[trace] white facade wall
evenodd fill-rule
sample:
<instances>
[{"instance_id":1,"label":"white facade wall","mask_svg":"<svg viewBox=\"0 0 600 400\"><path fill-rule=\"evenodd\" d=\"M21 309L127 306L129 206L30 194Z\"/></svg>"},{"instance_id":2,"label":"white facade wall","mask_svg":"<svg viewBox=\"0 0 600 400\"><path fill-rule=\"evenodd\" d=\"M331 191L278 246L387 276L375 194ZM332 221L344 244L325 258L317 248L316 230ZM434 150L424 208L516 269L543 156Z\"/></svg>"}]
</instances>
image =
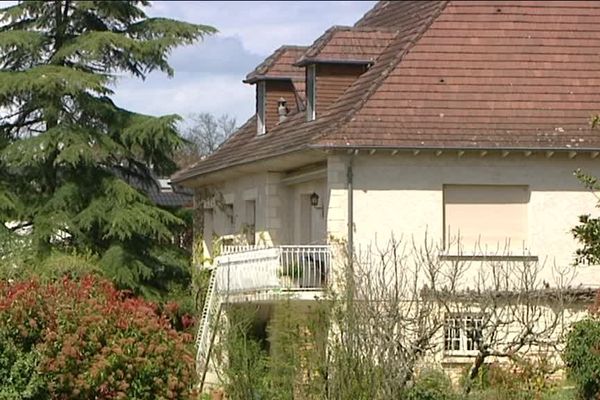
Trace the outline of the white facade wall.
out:
<instances>
[{"instance_id":1,"label":"white facade wall","mask_svg":"<svg viewBox=\"0 0 600 400\"><path fill-rule=\"evenodd\" d=\"M583 153L572 159L565 154L556 154L549 158L542 154L534 154L527 158L522 152L514 152L505 157L492 153L483 157L476 153L459 157L456 152L439 155L422 153L416 156L408 151L397 155L360 153L352 156L353 190L354 246L357 251L363 251L376 244L383 247L393 234L397 239L423 241L426 233L429 240L441 244L443 239L444 221L443 186L451 184L464 185L526 185L530 192L527 208L527 228L528 254L538 257L545 266L546 280L551 282L554 263L561 268L572 265L577 244L570 231L578 222L579 215L597 212L595 195L583 187L572 173L578 168L600 177L600 162ZM333 154L328 158L327 177L293 184L282 183L283 174L271 172L244 176L227 181L214 187L217 197L234 205L233 233L241 233L246 217L245 200L256 200L256 243L265 245L284 244L303 244L309 231L312 242L321 243L331 238L345 240L348 233L348 202L347 181L350 156ZM205 219L205 233L212 231L217 236L232 233L225 214L216 201L212 203L212 217ZM600 278L593 267L578 267L576 284L595 286L600 284ZM303 208L301 201L313 192L319 194L319 207Z\"/></svg>"},{"instance_id":2,"label":"white facade wall","mask_svg":"<svg viewBox=\"0 0 600 400\"><path fill-rule=\"evenodd\" d=\"M578 168L600 177L600 161L593 159L588 155L581 155L571 159L561 154L548 158L541 154L525 157L522 152L512 153L505 157L498 155L464 155L459 158L455 152L441 155L402 153L394 156L379 154L353 156L354 212L354 246L357 251L364 250L373 244L383 245L393 236L407 240L423 241L426 233L431 240L442 242L443 236L443 184L479 185L527 185L530 190L527 227L530 254L539 257L540 262L545 262L546 280L551 278L553 264L562 267L572 264L577 244L570 231L578 222L578 216L589 213L597 215L596 197L582 186L572 173ZM347 236L347 194L345 188L345 169L350 156L332 156L330 160L329 181L330 197L328 227L329 233L342 239ZM579 267L576 283L595 286L600 285L600 276L594 267Z\"/></svg>"}]
</instances>

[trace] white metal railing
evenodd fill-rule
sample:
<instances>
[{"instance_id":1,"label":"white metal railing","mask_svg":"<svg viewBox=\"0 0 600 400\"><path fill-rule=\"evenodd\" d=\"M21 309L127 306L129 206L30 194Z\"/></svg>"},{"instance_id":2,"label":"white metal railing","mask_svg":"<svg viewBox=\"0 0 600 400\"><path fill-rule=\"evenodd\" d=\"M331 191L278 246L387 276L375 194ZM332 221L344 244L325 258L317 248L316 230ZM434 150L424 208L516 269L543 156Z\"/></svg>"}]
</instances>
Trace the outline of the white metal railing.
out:
<instances>
[{"instance_id":1,"label":"white metal railing","mask_svg":"<svg viewBox=\"0 0 600 400\"><path fill-rule=\"evenodd\" d=\"M277 247L252 249L243 249L239 252L227 252L216 258L216 278L218 282L217 287L221 294L247 292L278 289L287 290L321 290L327 283L331 260L331 254L329 246L281 246Z\"/></svg>"},{"instance_id":2,"label":"white metal railing","mask_svg":"<svg viewBox=\"0 0 600 400\"><path fill-rule=\"evenodd\" d=\"M264 249L268 247L264 245L222 245L221 248L220 255L233 254L243 252L260 249Z\"/></svg>"}]
</instances>

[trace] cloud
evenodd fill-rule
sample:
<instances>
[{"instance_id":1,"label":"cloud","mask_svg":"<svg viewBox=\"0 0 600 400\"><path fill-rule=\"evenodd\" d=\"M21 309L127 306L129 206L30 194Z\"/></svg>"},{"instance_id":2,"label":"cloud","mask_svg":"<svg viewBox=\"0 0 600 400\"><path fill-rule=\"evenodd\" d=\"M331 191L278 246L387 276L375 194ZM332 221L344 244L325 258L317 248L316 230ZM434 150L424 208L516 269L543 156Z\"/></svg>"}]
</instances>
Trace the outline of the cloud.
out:
<instances>
[{"instance_id":1,"label":"cloud","mask_svg":"<svg viewBox=\"0 0 600 400\"><path fill-rule=\"evenodd\" d=\"M201 43L176 49L169 59L169 61L177 73L193 72L202 73L237 74L240 80L265 58L261 55L249 53L242 45L240 38L236 37L226 37L220 36L209 37Z\"/></svg>"},{"instance_id":2,"label":"cloud","mask_svg":"<svg viewBox=\"0 0 600 400\"><path fill-rule=\"evenodd\" d=\"M352 25L367 11L374 6L375 1L296 1L214 2L199 2L171 1L169 2L154 2L148 11L149 15L166 15L191 22L206 24L216 27L224 37L236 36L240 37L245 48L252 53L267 55L282 44L310 44L328 28L333 25Z\"/></svg>"},{"instance_id":3,"label":"cloud","mask_svg":"<svg viewBox=\"0 0 600 400\"><path fill-rule=\"evenodd\" d=\"M284 44L310 44L332 25L352 25L368 10L374 5L374 1L288 2L211 2L155 1L147 11L148 15L165 17L214 26L220 32L195 45L176 49L168 59L175 70L175 78L169 79L159 73L153 73L144 81L124 77L115 90L117 103L131 110L154 115L177 113L183 116L193 112L210 112L218 115L227 113L235 117L240 125L254 113L254 88L240 81L274 50Z\"/></svg>"},{"instance_id":4,"label":"cloud","mask_svg":"<svg viewBox=\"0 0 600 400\"><path fill-rule=\"evenodd\" d=\"M216 74L208 74L196 76L192 73L179 74L178 79L171 79L153 74L146 82L141 84L132 80L125 80L118 87L114 99L117 104L136 111L154 115L178 114L185 118L191 113L208 112L216 115L227 114L234 116L240 125L254 112L254 88L241 83L238 75Z\"/></svg>"},{"instance_id":5,"label":"cloud","mask_svg":"<svg viewBox=\"0 0 600 400\"><path fill-rule=\"evenodd\" d=\"M240 125L254 113L254 87L242 83L242 78L263 60L262 56L250 53L243 47L239 38L215 36L207 39L204 43L176 49L170 57L170 63L175 71L174 78L169 78L161 72L152 72L145 81L126 76L120 78L116 87L114 99L119 105L135 111L153 115L159 115L175 113L185 117L191 113L208 112L218 115L227 114L234 116Z\"/></svg>"},{"instance_id":6,"label":"cloud","mask_svg":"<svg viewBox=\"0 0 600 400\"><path fill-rule=\"evenodd\" d=\"M157 16L177 19L189 22L214 26L220 32L195 45L179 48L172 53L169 60L175 71L175 75L171 80L159 72L150 74L145 81L128 77L122 77L115 89L115 101L121 106L134 111L155 115L175 113L185 116L193 112L210 112L218 115L227 113L237 118L238 124L245 122L254 112L255 102L254 88L241 82L247 73L251 71L267 56L283 44L309 45L332 25L353 25L376 1L256 1L252 2L220 1L153 1L146 11L149 16ZM15 1L5 2L3 6L15 4Z\"/></svg>"}]
</instances>

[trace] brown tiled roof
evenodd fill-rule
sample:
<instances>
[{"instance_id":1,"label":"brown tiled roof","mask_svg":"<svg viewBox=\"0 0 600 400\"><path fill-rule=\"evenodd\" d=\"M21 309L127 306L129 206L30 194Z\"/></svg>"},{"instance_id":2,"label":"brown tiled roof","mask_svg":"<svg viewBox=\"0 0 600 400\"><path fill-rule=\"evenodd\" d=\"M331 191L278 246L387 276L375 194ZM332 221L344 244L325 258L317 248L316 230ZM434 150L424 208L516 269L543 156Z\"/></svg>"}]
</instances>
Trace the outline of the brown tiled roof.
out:
<instances>
[{"instance_id":1,"label":"brown tiled roof","mask_svg":"<svg viewBox=\"0 0 600 400\"><path fill-rule=\"evenodd\" d=\"M397 34L397 30L389 29L367 28L358 28L335 26L328 30L319 38L314 43L302 56L298 61L296 65L305 65L312 62L365 62L370 63L374 61Z\"/></svg>"},{"instance_id":2,"label":"brown tiled roof","mask_svg":"<svg viewBox=\"0 0 600 400\"><path fill-rule=\"evenodd\" d=\"M589 131L589 116L600 110L600 26L600 2L578 2L500 1L381 1L354 26L361 29L398 30L397 34L382 51L371 68L357 79L335 103L315 121L306 122L302 112L292 116L262 137L257 137L254 129L241 129L221 150L189 170L180 172L178 180L308 147L466 148L541 148L565 149L577 148L600 149L600 134Z\"/></svg>"},{"instance_id":3,"label":"brown tiled roof","mask_svg":"<svg viewBox=\"0 0 600 400\"><path fill-rule=\"evenodd\" d=\"M294 65L296 61L309 47L303 46L294 46L284 45L279 48L262 62L262 63L246 76L244 82L248 83L252 83L259 79L270 78L285 78L304 77L304 68L299 67Z\"/></svg>"},{"instance_id":4,"label":"brown tiled roof","mask_svg":"<svg viewBox=\"0 0 600 400\"><path fill-rule=\"evenodd\" d=\"M343 128L320 139L319 144L328 146L407 147L518 148L600 148L599 134L591 131L588 122L591 114L600 110L600 54L600 27L594 22L600 20L600 4L596 2L580 2L456 1L449 4L377 90ZM394 5L387 3L378 7L379 11L367 16L362 22L384 17L384 10Z\"/></svg>"},{"instance_id":5,"label":"brown tiled roof","mask_svg":"<svg viewBox=\"0 0 600 400\"><path fill-rule=\"evenodd\" d=\"M225 168L291 152L307 147L322 134L337 129L353 115L399 61L402 55L413 42L414 38L427 27L446 3L437 1L399 1L394 12L403 15L398 26L399 31L395 39L384 49L374 65L354 82L341 98L315 121L307 122L303 112L291 116L284 122L277 125L266 135L256 136L255 120L253 117L215 153L193 166L176 174L172 181L182 181L197 175L220 170Z\"/></svg>"}]
</instances>

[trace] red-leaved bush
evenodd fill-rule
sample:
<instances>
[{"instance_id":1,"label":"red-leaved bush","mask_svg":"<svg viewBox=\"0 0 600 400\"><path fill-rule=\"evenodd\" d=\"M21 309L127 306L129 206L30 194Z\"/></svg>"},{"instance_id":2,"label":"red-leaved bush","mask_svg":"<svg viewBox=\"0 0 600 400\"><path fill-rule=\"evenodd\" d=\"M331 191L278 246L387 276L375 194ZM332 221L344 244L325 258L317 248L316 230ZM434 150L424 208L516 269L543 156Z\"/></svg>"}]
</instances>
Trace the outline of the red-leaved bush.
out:
<instances>
[{"instance_id":1,"label":"red-leaved bush","mask_svg":"<svg viewBox=\"0 0 600 400\"><path fill-rule=\"evenodd\" d=\"M191 335L173 330L167 317L159 313L155 305L117 290L109 281L97 277L89 276L76 280L65 278L60 281L43 284L35 280L13 283L0 283L0 340L11 343L11 348L18 348L19 352L35 352L38 361L34 371L44 383L44 391L52 399L183 399L192 398L193 394L191 389L194 381L193 356L191 352Z\"/></svg>"}]
</instances>

